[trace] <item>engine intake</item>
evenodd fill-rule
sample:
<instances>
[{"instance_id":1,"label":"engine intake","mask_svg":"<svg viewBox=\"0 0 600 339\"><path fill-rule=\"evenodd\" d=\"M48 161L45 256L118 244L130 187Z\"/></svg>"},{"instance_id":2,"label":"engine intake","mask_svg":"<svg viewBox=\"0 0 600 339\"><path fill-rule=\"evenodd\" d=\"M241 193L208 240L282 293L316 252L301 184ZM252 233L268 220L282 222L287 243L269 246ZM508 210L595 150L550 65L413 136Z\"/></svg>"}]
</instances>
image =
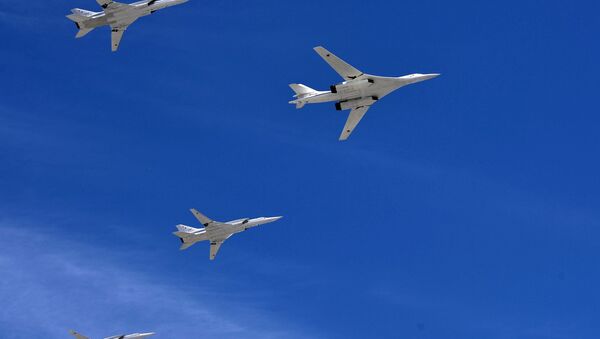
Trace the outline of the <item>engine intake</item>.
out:
<instances>
[{"instance_id":1,"label":"engine intake","mask_svg":"<svg viewBox=\"0 0 600 339\"><path fill-rule=\"evenodd\" d=\"M340 111L343 110L353 109L364 106L369 106L375 103L375 102L380 99L376 96L373 96L364 98L356 99L355 99L347 101L338 102L335 104L336 110Z\"/></svg>"},{"instance_id":2,"label":"engine intake","mask_svg":"<svg viewBox=\"0 0 600 339\"><path fill-rule=\"evenodd\" d=\"M356 81L346 82L330 86L330 89L332 93L342 93L360 90L362 88L364 88L370 86L374 84L374 80L370 79L363 79L365 80L360 80Z\"/></svg>"}]
</instances>

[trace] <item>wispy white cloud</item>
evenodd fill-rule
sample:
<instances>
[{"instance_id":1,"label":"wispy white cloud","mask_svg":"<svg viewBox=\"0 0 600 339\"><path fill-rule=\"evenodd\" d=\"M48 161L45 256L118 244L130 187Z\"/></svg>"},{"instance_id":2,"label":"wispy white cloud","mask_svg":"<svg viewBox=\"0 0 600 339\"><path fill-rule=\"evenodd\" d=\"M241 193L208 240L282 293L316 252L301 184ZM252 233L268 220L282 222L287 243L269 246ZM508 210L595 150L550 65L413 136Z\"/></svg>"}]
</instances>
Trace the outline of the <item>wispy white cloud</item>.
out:
<instances>
[{"instance_id":1,"label":"wispy white cloud","mask_svg":"<svg viewBox=\"0 0 600 339\"><path fill-rule=\"evenodd\" d=\"M135 267L127 267L129 253L107 253L103 250L69 240L36 226L3 220L0 224L0 237L7 240L0 249L0 333L3 338L65 338L67 329L75 328L94 338L125 332L144 331L156 331L163 338L195 338L200 336L226 338L276 338L315 337L314 333L308 334L276 316L256 307L246 300L242 301L232 300L228 296L211 291L210 282L203 285L173 286L172 281L157 274L140 273Z\"/></svg>"}]
</instances>

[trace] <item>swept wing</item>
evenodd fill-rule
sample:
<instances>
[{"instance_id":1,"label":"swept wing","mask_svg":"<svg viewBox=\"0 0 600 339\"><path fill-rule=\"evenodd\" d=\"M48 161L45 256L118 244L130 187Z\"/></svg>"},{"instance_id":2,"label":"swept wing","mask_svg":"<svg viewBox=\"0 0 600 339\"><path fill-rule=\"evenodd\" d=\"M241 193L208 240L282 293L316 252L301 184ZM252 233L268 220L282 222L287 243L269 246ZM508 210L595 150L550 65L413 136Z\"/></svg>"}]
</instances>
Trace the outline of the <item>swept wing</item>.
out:
<instances>
[{"instance_id":1,"label":"swept wing","mask_svg":"<svg viewBox=\"0 0 600 339\"><path fill-rule=\"evenodd\" d=\"M364 73L355 68L344 61L323 47L319 46L313 49L345 80L351 80L356 78L364 74Z\"/></svg>"},{"instance_id":2,"label":"swept wing","mask_svg":"<svg viewBox=\"0 0 600 339\"><path fill-rule=\"evenodd\" d=\"M347 140L353 131L366 113L369 110L370 106L363 106L352 109L349 115L343 130L339 138L340 142L341 141Z\"/></svg>"},{"instance_id":3,"label":"swept wing","mask_svg":"<svg viewBox=\"0 0 600 339\"><path fill-rule=\"evenodd\" d=\"M222 244L223 244L224 240L220 240L222 241L211 241L210 246L210 260L214 260Z\"/></svg>"}]
</instances>

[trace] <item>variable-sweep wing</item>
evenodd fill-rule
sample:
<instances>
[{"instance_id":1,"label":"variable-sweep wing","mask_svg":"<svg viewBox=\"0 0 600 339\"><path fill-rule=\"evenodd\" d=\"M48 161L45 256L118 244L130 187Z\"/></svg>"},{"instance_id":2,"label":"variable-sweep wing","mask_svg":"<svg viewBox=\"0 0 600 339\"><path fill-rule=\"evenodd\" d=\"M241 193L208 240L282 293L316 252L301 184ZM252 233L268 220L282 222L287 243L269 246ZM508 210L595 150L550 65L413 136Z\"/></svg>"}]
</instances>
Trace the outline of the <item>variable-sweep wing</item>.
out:
<instances>
[{"instance_id":1,"label":"variable-sweep wing","mask_svg":"<svg viewBox=\"0 0 600 339\"><path fill-rule=\"evenodd\" d=\"M114 27L112 28L111 37L111 41L112 45L111 50L115 53L118 49L124 33L127 28L127 26L124 27Z\"/></svg>"},{"instance_id":2,"label":"variable-sweep wing","mask_svg":"<svg viewBox=\"0 0 600 339\"><path fill-rule=\"evenodd\" d=\"M360 71L347 63L323 47L319 46L313 49L345 80L352 80L364 74Z\"/></svg>"},{"instance_id":3,"label":"variable-sweep wing","mask_svg":"<svg viewBox=\"0 0 600 339\"><path fill-rule=\"evenodd\" d=\"M111 29L112 29L111 35L112 51L114 52L118 50L123 35L129 26L130 25L138 19L139 18L132 18L134 19L123 20L111 25Z\"/></svg>"},{"instance_id":4,"label":"variable-sweep wing","mask_svg":"<svg viewBox=\"0 0 600 339\"><path fill-rule=\"evenodd\" d=\"M130 6L128 4L120 3L115 1L109 0L96 0L99 5L105 10L114 10L121 7L128 6Z\"/></svg>"},{"instance_id":5,"label":"variable-sweep wing","mask_svg":"<svg viewBox=\"0 0 600 339\"><path fill-rule=\"evenodd\" d=\"M363 117L368 110L369 110L370 106L363 106L352 109L349 115L343 130L339 138L340 142L341 141L347 140L351 134Z\"/></svg>"},{"instance_id":6,"label":"variable-sweep wing","mask_svg":"<svg viewBox=\"0 0 600 339\"><path fill-rule=\"evenodd\" d=\"M214 222L214 221L198 211L198 210L192 208L190 210L200 223L201 223L206 227L210 224Z\"/></svg>"},{"instance_id":7,"label":"variable-sweep wing","mask_svg":"<svg viewBox=\"0 0 600 339\"><path fill-rule=\"evenodd\" d=\"M224 241L224 240L222 241L214 241L210 243L210 260L214 260L220 248Z\"/></svg>"}]
</instances>

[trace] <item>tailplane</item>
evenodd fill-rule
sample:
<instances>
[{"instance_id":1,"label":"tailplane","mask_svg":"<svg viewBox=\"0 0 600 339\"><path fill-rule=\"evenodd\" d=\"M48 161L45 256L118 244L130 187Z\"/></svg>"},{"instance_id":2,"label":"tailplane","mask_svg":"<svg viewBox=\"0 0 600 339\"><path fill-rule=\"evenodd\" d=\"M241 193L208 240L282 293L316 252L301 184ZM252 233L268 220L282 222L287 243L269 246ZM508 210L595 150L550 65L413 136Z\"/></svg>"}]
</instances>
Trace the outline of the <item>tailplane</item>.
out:
<instances>
[{"instance_id":1,"label":"tailplane","mask_svg":"<svg viewBox=\"0 0 600 339\"><path fill-rule=\"evenodd\" d=\"M177 225L176 227L178 231L172 233L179 238L182 244L180 247L180 250L184 250L195 244L195 243L199 241L194 235L201 229L199 229L184 225Z\"/></svg>"},{"instance_id":2,"label":"tailplane","mask_svg":"<svg viewBox=\"0 0 600 339\"><path fill-rule=\"evenodd\" d=\"M293 97L300 98L298 99L305 97L309 95L317 92L317 91L305 85L301 84L291 84L288 86L297 94Z\"/></svg>"},{"instance_id":3,"label":"tailplane","mask_svg":"<svg viewBox=\"0 0 600 339\"><path fill-rule=\"evenodd\" d=\"M293 96L298 99L289 102L292 104L295 104L297 109L303 108L307 101L301 100L316 93L318 93L319 92L305 85L301 84L289 84L290 87L296 94Z\"/></svg>"},{"instance_id":4,"label":"tailplane","mask_svg":"<svg viewBox=\"0 0 600 339\"><path fill-rule=\"evenodd\" d=\"M76 38L80 38L86 35L95 28L90 28L86 27L85 22L97 13L77 8L74 9L72 9L72 14L68 15L67 14L67 18L74 22L79 30L77 34L76 33Z\"/></svg>"}]
</instances>

